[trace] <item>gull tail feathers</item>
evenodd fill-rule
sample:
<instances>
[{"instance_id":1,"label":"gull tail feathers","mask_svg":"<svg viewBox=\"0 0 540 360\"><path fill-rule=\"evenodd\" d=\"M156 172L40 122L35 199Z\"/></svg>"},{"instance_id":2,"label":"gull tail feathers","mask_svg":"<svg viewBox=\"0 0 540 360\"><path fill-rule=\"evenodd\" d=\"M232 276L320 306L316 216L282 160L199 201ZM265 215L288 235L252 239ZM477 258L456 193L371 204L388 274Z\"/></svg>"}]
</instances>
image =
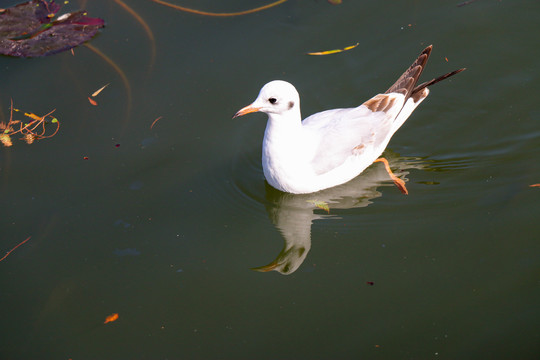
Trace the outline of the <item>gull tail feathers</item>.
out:
<instances>
[{"instance_id":1,"label":"gull tail feathers","mask_svg":"<svg viewBox=\"0 0 540 360\"><path fill-rule=\"evenodd\" d=\"M419 94L426 88L441 81L446 79L463 71L467 69L465 68L461 68L448 73L416 86L414 88L411 93L411 97L415 98L415 95Z\"/></svg>"},{"instance_id":2,"label":"gull tail feathers","mask_svg":"<svg viewBox=\"0 0 540 360\"><path fill-rule=\"evenodd\" d=\"M464 68L453 71L421 84L417 85L419 78L423 71L426 65L432 50L432 44L423 50L415 61L385 93L387 94L392 93L399 93L405 95L405 101L411 97L412 97L415 103L427 96L427 92L423 91L427 87L446 79L464 70Z\"/></svg>"}]
</instances>

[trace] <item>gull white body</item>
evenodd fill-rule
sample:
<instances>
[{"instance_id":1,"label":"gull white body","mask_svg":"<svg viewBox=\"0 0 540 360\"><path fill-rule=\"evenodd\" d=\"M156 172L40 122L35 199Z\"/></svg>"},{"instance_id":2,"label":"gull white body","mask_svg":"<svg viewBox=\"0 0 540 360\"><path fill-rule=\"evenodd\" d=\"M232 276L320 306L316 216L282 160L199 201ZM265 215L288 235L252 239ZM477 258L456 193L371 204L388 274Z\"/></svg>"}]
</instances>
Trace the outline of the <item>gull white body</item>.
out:
<instances>
[{"instance_id":1,"label":"gull white body","mask_svg":"<svg viewBox=\"0 0 540 360\"><path fill-rule=\"evenodd\" d=\"M377 159L385 149L394 133L399 129L414 110L429 94L428 86L464 70L458 70L417 86L416 84L431 51L431 46L424 50L413 64L386 93L377 95L355 108L329 110L311 115L302 122L301 117L299 95L294 86L287 82L279 80L271 81L262 88L256 100L250 105L240 110L234 117L257 111L268 113L268 118L262 149L262 164L265 177L270 185L282 191L297 194L314 192L345 183L357 176Z\"/></svg>"},{"instance_id":2,"label":"gull white body","mask_svg":"<svg viewBox=\"0 0 540 360\"><path fill-rule=\"evenodd\" d=\"M265 177L270 185L282 191L292 193L309 193L342 184L356 177L376 160L386 148L392 136L423 99L414 104L412 98L408 100L411 104L403 108L405 96L401 94L392 94L396 101L392 112L373 112L365 105L348 109L335 109L315 114L301 121L299 106L294 106L293 111L280 114L270 113L264 136L262 150L262 164ZM272 81L269 86L282 86L286 88L293 85L284 82Z\"/></svg>"}]
</instances>

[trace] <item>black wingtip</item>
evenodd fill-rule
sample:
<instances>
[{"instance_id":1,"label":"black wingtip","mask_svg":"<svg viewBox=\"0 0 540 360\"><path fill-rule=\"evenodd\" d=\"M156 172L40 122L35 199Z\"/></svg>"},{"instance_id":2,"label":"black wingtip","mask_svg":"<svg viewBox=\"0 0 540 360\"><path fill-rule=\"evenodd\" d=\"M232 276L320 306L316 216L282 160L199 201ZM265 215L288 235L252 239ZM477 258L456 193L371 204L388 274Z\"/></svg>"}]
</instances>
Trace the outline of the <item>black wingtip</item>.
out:
<instances>
[{"instance_id":1,"label":"black wingtip","mask_svg":"<svg viewBox=\"0 0 540 360\"><path fill-rule=\"evenodd\" d=\"M427 87L435 84L450 77L459 73L467 69L465 68L460 68L462 69L455 70L431 80L418 85L413 89L412 94L415 94Z\"/></svg>"}]
</instances>

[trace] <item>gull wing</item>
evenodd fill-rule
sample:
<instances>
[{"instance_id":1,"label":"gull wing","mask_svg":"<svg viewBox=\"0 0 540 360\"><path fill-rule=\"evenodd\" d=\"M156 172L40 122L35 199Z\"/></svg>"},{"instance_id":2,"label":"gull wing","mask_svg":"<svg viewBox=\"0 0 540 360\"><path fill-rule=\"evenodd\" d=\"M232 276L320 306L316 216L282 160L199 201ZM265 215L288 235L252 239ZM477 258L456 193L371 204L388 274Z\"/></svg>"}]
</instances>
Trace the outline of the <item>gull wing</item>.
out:
<instances>
[{"instance_id":1,"label":"gull wing","mask_svg":"<svg viewBox=\"0 0 540 360\"><path fill-rule=\"evenodd\" d=\"M454 75L466 69L459 69L418 85L418 80L426 65L432 50L431 45L424 49L412 64L384 94L378 94L361 105L355 108L330 110L315 114L305 119L302 123L306 130L314 129L313 136L316 140L314 156L312 162L312 166L316 174L323 174L341 165L351 156L365 156L366 161L373 162L383 151L394 132L402 125L412 112L429 94L427 87Z\"/></svg>"},{"instance_id":2,"label":"gull wing","mask_svg":"<svg viewBox=\"0 0 540 360\"><path fill-rule=\"evenodd\" d=\"M305 119L302 124L306 130L317 135L313 160L312 166L316 174L323 174L341 165L350 157L354 155L358 156L378 148L388 137L392 128L393 117L383 111L373 111L364 104L356 108L330 110L315 114Z\"/></svg>"}]
</instances>

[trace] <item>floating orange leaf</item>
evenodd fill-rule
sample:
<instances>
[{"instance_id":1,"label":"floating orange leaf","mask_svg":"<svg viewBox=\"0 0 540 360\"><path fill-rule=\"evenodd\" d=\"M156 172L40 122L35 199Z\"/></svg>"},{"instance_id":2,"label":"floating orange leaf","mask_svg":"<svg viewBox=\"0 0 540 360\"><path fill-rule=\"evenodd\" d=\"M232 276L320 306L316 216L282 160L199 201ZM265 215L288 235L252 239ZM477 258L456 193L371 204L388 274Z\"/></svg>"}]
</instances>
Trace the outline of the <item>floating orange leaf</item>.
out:
<instances>
[{"instance_id":1,"label":"floating orange leaf","mask_svg":"<svg viewBox=\"0 0 540 360\"><path fill-rule=\"evenodd\" d=\"M34 120L40 121L44 119L43 118L32 113L24 113L24 115L28 117L33 119Z\"/></svg>"},{"instance_id":2,"label":"floating orange leaf","mask_svg":"<svg viewBox=\"0 0 540 360\"><path fill-rule=\"evenodd\" d=\"M116 321L119 317L118 313L114 313L106 317L105 322L104 320L104 324L108 324L107 323Z\"/></svg>"},{"instance_id":3,"label":"floating orange leaf","mask_svg":"<svg viewBox=\"0 0 540 360\"><path fill-rule=\"evenodd\" d=\"M109 83L105 85L99 89L95 91L92 95L92 97L95 97L103 90L109 85Z\"/></svg>"},{"instance_id":4,"label":"floating orange leaf","mask_svg":"<svg viewBox=\"0 0 540 360\"><path fill-rule=\"evenodd\" d=\"M153 122L150 127L150 129L152 129L156 122L162 118L162 116L161 116L157 118L153 121Z\"/></svg>"},{"instance_id":5,"label":"floating orange leaf","mask_svg":"<svg viewBox=\"0 0 540 360\"><path fill-rule=\"evenodd\" d=\"M530 187L540 187L540 183L536 183L538 184L532 184L528 186Z\"/></svg>"},{"instance_id":6,"label":"floating orange leaf","mask_svg":"<svg viewBox=\"0 0 540 360\"><path fill-rule=\"evenodd\" d=\"M354 44L356 45L349 46L342 49L329 50L325 51L317 52L308 52L307 55L326 55L338 53L345 51L351 50L359 45L359 43Z\"/></svg>"},{"instance_id":7,"label":"floating orange leaf","mask_svg":"<svg viewBox=\"0 0 540 360\"><path fill-rule=\"evenodd\" d=\"M96 101L90 97L88 97L88 99L91 105L92 104L93 106L97 106L98 105Z\"/></svg>"}]
</instances>

